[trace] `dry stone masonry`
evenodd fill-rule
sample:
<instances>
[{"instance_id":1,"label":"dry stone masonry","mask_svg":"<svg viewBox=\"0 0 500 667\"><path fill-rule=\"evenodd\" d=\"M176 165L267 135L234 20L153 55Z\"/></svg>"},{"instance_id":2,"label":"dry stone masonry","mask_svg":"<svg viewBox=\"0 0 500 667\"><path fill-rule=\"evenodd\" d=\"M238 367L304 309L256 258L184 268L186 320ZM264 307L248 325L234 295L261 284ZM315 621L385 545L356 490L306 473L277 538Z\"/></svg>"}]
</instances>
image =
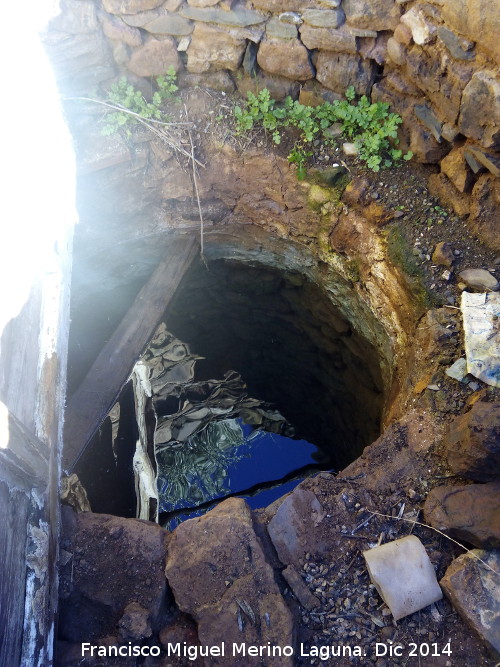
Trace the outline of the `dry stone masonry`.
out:
<instances>
[{"instance_id":1,"label":"dry stone masonry","mask_svg":"<svg viewBox=\"0 0 500 667\"><path fill-rule=\"evenodd\" d=\"M174 67L184 85L205 85L244 92L251 88L267 86L276 97L299 92L304 103L341 96L349 85L354 86L358 94L371 94L373 99L389 102L405 119L401 133L402 147L411 149L419 162L440 164L440 172L431 176L431 192L453 207L458 215L469 216L474 231L487 243L498 247L498 210L500 203L500 138L498 132L500 113L499 43L500 7L496 2L461 0L312 0L305 2L294 0L165 0L63 0L63 14L54 21L47 42L52 52L64 45L65 63L57 56L54 63L62 69L68 84L85 92L94 85L108 82L118 75L148 79Z\"/></svg>"}]
</instances>

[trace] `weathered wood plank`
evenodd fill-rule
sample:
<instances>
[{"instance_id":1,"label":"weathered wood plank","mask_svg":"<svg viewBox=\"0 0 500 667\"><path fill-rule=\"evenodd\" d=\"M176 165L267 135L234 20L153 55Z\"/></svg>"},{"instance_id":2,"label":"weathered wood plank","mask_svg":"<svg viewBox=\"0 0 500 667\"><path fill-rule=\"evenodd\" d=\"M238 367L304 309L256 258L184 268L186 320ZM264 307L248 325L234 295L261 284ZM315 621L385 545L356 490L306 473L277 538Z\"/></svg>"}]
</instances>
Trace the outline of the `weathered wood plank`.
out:
<instances>
[{"instance_id":1,"label":"weathered wood plank","mask_svg":"<svg viewBox=\"0 0 500 667\"><path fill-rule=\"evenodd\" d=\"M25 557L28 517L30 509L30 499L28 493L12 489L6 484L0 481L0 519L2 527L0 531L0 561L1 565L0 580L0 665L6 665L18 666L21 661L25 600L26 572L26 561Z\"/></svg>"},{"instance_id":2,"label":"weathered wood plank","mask_svg":"<svg viewBox=\"0 0 500 667\"><path fill-rule=\"evenodd\" d=\"M12 414L10 414L8 424L9 431L8 442L5 447L0 449L0 465L9 467L13 470L27 483L30 488L36 486L46 486L49 475L49 450L47 444L28 431L26 427Z\"/></svg>"},{"instance_id":3,"label":"weathered wood plank","mask_svg":"<svg viewBox=\"0 0 500 667\"><path fill-rule=\"evenodd\" d=\"M68 471L72 471L84 449L113 405L130 374L134 364L151 337L185 273L198 251L197 241L191 236L174 239L167 249L166 255L148 282L140 291L130 309L94 363L80 386L73 395L66 411L64 439L63 466Z\"/></svg>"}]
</instances>

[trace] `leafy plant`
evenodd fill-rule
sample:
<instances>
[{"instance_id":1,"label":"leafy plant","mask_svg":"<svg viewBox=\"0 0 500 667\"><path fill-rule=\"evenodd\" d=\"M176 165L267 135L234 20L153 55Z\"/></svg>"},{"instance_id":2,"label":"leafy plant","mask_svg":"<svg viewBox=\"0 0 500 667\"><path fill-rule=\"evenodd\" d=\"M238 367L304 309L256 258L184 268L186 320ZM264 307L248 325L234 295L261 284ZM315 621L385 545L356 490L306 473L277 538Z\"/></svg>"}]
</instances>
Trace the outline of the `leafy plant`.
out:
<instances>
[{"instance_id":1,"label":"leafy plant","mask_svg":"<svg viewBox=\"0 0 500 667\"><path fill-rule=\"evenodd\" d=\"M268 89L261 90L258 95L249 92L245 106L235 106L234 113L238 133L244 133L260 126L271 132L273 141L277 144L281 143L283 129L290 126L298 129L300 133L299 144L303 146L311 144L318 138L329 144L333 141L328 131L333 124L339 123L342 135L357 145L359 158L372 170L376 172L382 168L388 167L402 159L409 160L412 156L411 150L403 156L402 150L396 148L398 143L397 130L403 119L397 114L389 111L389 104L382 102L371 102L364 94L355 105L355 89L351 86L346 90L345 99L331 103L327 102L315 108L303 105L288 96L280 107L271 97ZM305 177L306 151L296 146L288 157L289 161L297 165L297 175L300 181Z\"/></svg>"},{"instance_id":2,"label":"leafy plant","mask_svg":"<svg viewBox=\"0 0 500 667\"><path fill-rule=\"evenodd\" d=\"M312 156L312 151L306 151L301 148L296 146L291 152L288 156L288 161L296 165L297 167L297 180L301 181L305 179L307 173L306 170L306 163L308 158Z\"/></svg>"},{"instance_id":3,"label":"leafy plant","mask_svg":"<svg viewBox=\"0 0 500 667\"><path fill-rule=\"evenodd\" d=\"M166 74L156 78L157 89L153 94L151 102L148 102L140 91L136 89L123 77L117 82L112 85L108 94L108 101L115 107L123 109L111 112L106 115L102 134L108 136L124 128L128 133L131 127L139 122L137 116L147 120L163 120L165 116L161 106L165 100L172 99L178 88L176 84L176 73L174 68L170 67Z\"/></svg>"}]
</instances>

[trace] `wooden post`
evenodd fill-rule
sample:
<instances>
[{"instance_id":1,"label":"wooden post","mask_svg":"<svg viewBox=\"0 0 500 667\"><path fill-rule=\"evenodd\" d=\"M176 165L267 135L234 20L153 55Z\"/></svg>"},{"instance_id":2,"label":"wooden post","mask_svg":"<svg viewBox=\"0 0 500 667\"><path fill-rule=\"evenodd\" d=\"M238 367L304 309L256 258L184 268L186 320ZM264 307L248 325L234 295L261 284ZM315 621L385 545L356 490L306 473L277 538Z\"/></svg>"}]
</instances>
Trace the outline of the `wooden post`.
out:
<instances>
[{"instance_id":1,"label":"wooden post","mask_svg":"<svg viewBox=\"0 0 500 667\"><path fill-rule=\"evenodd\" d=\"M72 397L67 407L65 420L63 465L66 471L71 472L85 448L115 402L122 388L129 377L134 364L151 338L182 278L189 267L198 251L198 244L194 237L180 237L173 240L167 248L165 256L156 269L150 279L140 291L130 309L108 342L102 350L81 384Z\"/></svg>"}]
</instances>

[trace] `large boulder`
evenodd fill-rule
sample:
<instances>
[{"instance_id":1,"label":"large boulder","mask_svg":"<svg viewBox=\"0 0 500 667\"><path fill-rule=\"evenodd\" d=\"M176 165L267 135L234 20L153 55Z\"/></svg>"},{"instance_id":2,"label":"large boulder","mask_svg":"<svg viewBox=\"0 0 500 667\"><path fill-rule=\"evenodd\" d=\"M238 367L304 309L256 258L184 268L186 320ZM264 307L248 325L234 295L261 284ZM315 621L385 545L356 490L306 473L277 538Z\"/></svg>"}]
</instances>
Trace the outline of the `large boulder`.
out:
<instances>
[{"instance_id":1,"label":"large boulder","mask_svg":"<svg viewBox=\"0 0 500 667\"><path fill-rule=\"evenodd\" d=\"M469 412L456 418L452 423L445 439L448 462L453 472L466 478L482 482L495 481L500 480L500 403L491 403L478 401Z\"/></svg>"},{"instance_id":2,"label":"large boulder","mask_svg":"<svg viewBox=\"0 0 500 667\"><path fill-rule=\"evenodd\" d=\"M173 532L166 569L166 574L179 608L193 617L197 623L200 642L209 646L220 645L222 637L227 645L246 643L266 646L268 642L282 646L294 644L294 627L292 614L282 597L274 577L274 571L267 561L262 544L254 530L251 511L243 499L233 498L225 501L202 517L184 522ZM273 664L283 666L293 664L290 658L273 659ZM206 663L211 666L228 663L214 656Z\"/></svg>"},{"instance_id":3,"label":"large boulder","mask_svg":"<svg viewBox=\"0 0 500 667\"><path fill-rule=\"evenodd\" d=\"M62 559L63 565L60 571L60 601L59 634L62 639L71 642L91 641L117 632L120 620L122 626L127 625L131 610L141 609L145 627L149 624L153 630L158 630L161 622L167 589L164 573L169 533L159 526L149 522L87 512L77 514L68 507L63 507Z\"/></svg>"},{"instance_id":4,"label":"large boulder","mask_svg":"<svg viewBox=\"0 0 500 667\"><path fill-rule=\"evenodd\" d=\"M498 581L500 569L500 550L487 551L479 550L474 550L455 559L448 568L440 583L445 593L464 620L488 647L499 660L500 654L500 599L498 595L499 586Z\"/></svg>"},{"instance_id":5,"label":"large boulder","mask_svg":"<svg viewBox=\"0 0 500 667\"><path fill-rule=\"evenodd\" d=\"M429 493L424 506L424 513L426 521L434 527L456 539L470 543L479 548L500 548L500 481L486 484L474 484L466 486L441 486L434 489Z\"/></svg>"}]
</instances>

